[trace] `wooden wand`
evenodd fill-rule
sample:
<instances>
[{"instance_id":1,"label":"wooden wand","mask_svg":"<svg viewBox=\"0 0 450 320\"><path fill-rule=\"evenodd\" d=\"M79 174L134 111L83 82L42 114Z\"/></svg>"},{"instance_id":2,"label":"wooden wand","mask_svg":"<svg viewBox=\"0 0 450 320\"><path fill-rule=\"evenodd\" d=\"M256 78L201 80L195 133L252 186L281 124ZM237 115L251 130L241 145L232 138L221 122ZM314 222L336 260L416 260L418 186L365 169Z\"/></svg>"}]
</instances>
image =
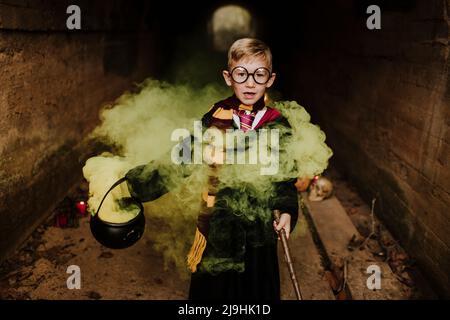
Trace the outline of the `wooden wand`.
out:
<instances>
[{"instance_id":1,"label":"wooden wand","mask_svg":"<svg viewBox=\"0 0 450 320\"><path fill-rule=\"evenodd\" d=\"M286 236L286 232L283 227L278 233L279 233L281 239L282 245L286 260L289 272L294 288L296 296L298 300L303 300L301 294L299 285L296 277L295 272L292 261L288 244L288 241ZM278 224L280 220L280 210L274 210L273 213L275 220Z\"/></svg>"}]
</instances>

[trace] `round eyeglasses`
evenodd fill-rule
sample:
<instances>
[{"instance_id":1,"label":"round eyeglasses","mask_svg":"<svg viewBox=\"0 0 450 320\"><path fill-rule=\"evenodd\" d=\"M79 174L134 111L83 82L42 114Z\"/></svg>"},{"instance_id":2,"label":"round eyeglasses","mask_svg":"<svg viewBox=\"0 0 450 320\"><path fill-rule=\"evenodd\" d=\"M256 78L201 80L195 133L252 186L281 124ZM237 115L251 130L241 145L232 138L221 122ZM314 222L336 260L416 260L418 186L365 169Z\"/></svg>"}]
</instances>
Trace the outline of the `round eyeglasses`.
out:
<instances>
[{"instance_id":1,"label":"round eyeglasses","mask_svg":"<svg viewBox=\"0 0 450 320\"><path fill-rule=\"evenodd\" d=\"M249 73L247 69L241 66L236 66L238 67L233 68L231 72L231 77L233 81L239 84L246 82L250 75L251 76L252 76L254 80L257 84L266 84L269 80L271 76L272 75L270 70L264 67L257 68L253 73Z\"/></svg>"}]
</instances>

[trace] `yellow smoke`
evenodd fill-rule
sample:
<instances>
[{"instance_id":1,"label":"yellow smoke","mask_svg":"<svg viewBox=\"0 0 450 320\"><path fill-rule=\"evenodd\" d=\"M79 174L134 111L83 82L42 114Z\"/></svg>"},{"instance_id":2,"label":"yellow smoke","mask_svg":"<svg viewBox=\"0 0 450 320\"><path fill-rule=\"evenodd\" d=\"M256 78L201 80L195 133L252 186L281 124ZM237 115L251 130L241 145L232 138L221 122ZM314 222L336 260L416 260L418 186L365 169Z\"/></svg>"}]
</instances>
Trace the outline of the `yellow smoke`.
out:
<instances>
[{"instance_id":1,"label":"yellow smoke","mask_svg":"<svg viewBox=\"0 0 450 320\"><path fill-rule=\"evenodd\" d=\"M136 94L125 93L111 106L106 106L100 113L102 123L91 135L91 139L100 139L120 150L119 154L103 153L87 160L83 169L83 175L89 183L90 198L88 202L91 213L95 213L103 197L112 184L123 176L132 168L163 157L169 153L173 145L170 140L172 130L179 128L192 128L193 120L198 120L214 103L229 94L222 88L211 85L199 90L194 90L184 85L173 86L156 80L149 79L140 85L140 91ZM169 193L155 201L143 204L147 220L147 235L155 243L155 247L164 253L166 263L175 262L179 270L186 270L185 258L195 227L195 219L199 209L202 178L201 172L190 176L186 182L187 187ZM138 212L120 211L115 200L130 195L125 182L114 189L105 200L99 213L103 220L114 222L127 222ZM171 173L176 176L177 172Z\"/></svg>"},{"instance_id":2,"label":"yellow smoke","mask_svg":"<svg viewBox=\"0 0 450 320\"><path fill-rule=\"evenodd\" d=\"M231 94L224 88L211 85L198 90L185 85L172 85L155 80L147 80L140 87L140 91L136 94L126 93L119 98L114 105L105 107L101 112L102 124L93 131L91 138L106 141L117 148L117 154L103 153L86 161L83 171L84 176L89 183L89 207L92 212L96 211L102 198L113 183L124 176L130 169L154 160L167 165L174 170L164 173L171 178L170 192L158 199L144 204L147 226L146 236L150 238L156 248L163 253L167 267L173 262L182 275L187 275L186 259L195 231L195 223L201 204L201 193L207 181L208 165L192 165L191 176L182 178L168 155L176 142L171 142L170 138L173 130L180 128L192 130L194 121L198 121L202 116L214 103L227 97ZM311 124L309 115L304 108L293 102L278 102L274 105L291 123L293 136L279 150L290 156L280 158L280 170L276 176L260 176L260 165L224 165L219 174L220 185L240 189L245 183L248 187L244 191L269 198L273 192L271 182L298 177L312 177L325 170L332 153L325 143L325 136L318 126ZM129 196L127 185L123 183L113 191L105 201L99 214L102 219L113 222L127 222L138 212L120 211L115 200ZM235 203L236 210L246 212L248 203Z\"/></svg>"}]
</instances>

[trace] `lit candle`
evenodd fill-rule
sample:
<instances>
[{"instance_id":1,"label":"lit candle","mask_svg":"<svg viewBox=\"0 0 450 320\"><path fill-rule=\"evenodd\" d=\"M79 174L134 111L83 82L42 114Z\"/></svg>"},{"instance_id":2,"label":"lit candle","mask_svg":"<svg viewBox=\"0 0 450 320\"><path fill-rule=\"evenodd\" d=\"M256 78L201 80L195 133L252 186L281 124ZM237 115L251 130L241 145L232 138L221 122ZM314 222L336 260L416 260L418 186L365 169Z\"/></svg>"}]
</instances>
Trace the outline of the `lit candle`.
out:
<instances>
[{"instance_id":1,"label":"lit candle","mask_svg":"<svg viewBox=\"0 0 450 320\"><path fill-rule=\"evenodd\" d=\"M86 214L87 209L87 205L85 201L78 201L76 204L77 209L80 215L85 216Z\"/></svg>"}]
</instances>

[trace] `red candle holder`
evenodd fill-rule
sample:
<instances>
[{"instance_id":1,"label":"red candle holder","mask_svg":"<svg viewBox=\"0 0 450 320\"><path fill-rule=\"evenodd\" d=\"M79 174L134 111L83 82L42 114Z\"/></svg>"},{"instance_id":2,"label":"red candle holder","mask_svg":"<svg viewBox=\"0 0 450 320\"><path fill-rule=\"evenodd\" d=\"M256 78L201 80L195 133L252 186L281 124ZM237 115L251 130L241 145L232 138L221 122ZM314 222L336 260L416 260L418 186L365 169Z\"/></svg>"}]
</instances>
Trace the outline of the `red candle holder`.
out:
<instances>
[{"instance_id":1,"label":"red candle holder","mask_svg":"<svg viewBox=\"0 0 450 320\"><path fill-rule=\"evenodd\" d=\"M60 212L59 214L58 212L55 218L55 227L62 228L66 228L68 225L68 217L67 213L63 212Z\"/></svg>"},{"instance_id":2,"label":"red candle holder","mask_svg":"<svg viewBox=\"0 0 450 320\"><path fill-rule=\"evenodd\" d=\"M82 216L86 216L87 214L87 203L83 200L81 200L76 202L76 206L78 213Z\"/></svg>"}]
</instances>

